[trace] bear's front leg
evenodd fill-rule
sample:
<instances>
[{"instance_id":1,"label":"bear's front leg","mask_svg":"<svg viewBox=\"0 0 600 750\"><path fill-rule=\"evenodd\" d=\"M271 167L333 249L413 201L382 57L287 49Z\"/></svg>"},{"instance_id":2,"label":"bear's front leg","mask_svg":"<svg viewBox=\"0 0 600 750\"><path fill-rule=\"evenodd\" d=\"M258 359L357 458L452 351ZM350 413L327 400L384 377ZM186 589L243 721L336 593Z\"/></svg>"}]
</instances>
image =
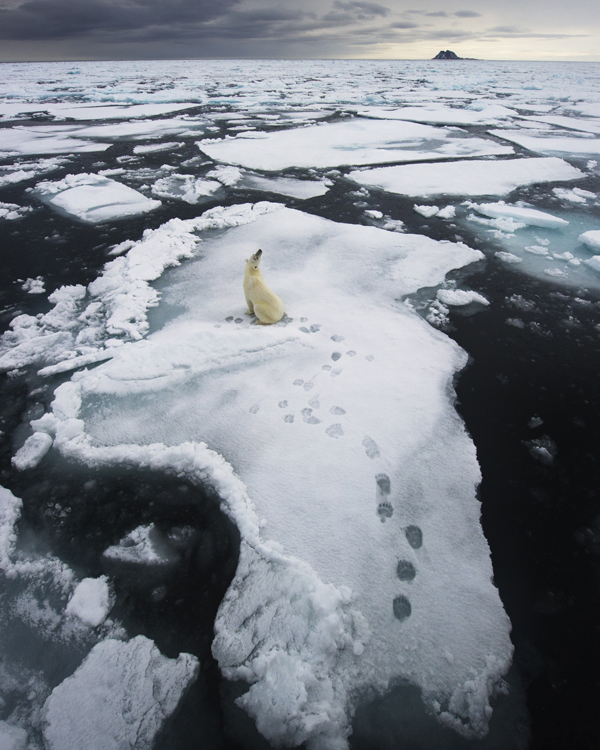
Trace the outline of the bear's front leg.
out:
<instances>
[{"instance_id":1,"label":"bear's front leg","mask_svg":"<svg viewBox=\"0 0 600 750\"><path fill-rule=\"evenodd\" d=\"M252 302L247 298L246 297L247 306L248 304L248 309L245 314L248 315L253 315L254 313L254 306Z\"/></svg>"}]
</instances>

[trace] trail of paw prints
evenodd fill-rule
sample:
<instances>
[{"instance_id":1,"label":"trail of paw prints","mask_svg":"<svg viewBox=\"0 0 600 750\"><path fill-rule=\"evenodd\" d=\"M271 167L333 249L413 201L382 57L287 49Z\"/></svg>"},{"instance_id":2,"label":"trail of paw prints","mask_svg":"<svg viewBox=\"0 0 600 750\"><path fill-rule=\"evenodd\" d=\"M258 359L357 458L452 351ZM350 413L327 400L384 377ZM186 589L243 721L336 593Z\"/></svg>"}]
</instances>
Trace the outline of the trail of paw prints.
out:
<instances>
[{"instance_id":1,"label":"trail of paw prints","mask_svg":"<svg viewBox=\"0 0 600 750\"><path fill-rule=\"evenodd\" d=\"M394 617L401 622L407 619L412 614L412 608L408 597L404 595L400 595L395 597L392 604ZM405 559L401 559L397 561L396 572L396 576L400 581L410 583L415 579L417 572L415 566L411 561ZM409 525L404 530L405 536L410 546L414 549L418 549L422 546L423 540L422 530L417 525Z\"/></svg>"},{"instance_id":2,"label":"trail of paw prints","mask_svg":"<svg viewBox=\"0 0 600 750\"><path fill-rule=\"evenodd\" d=\"M375 476L376 483L377 512L383 524L387 519L392 517L394 511L389 499L391 492L391 484L389 476L384 473L380 473Z\"/></svg>"}]
</instances>

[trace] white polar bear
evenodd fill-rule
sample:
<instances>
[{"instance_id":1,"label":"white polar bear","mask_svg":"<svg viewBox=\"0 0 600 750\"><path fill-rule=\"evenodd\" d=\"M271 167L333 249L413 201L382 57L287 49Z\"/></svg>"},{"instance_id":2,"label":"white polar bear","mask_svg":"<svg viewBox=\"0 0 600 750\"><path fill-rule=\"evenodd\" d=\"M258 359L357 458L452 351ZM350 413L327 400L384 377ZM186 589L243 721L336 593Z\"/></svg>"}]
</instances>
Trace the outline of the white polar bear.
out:
<instances>
[{"instance_id":1,"label":"white polar bear","mask_svg":"<svg viewBox=\"0 0 600 750\"><path fill-rule=\"evenodd\" d=\"M246 314L250 315L255 314L259 324L266 325L278 322L284 316L284 305L282 300L267 286L260 269L262 250L260 249L246 261L244 276L243 287L248 309Z\"/></svg>"}]
</instances>

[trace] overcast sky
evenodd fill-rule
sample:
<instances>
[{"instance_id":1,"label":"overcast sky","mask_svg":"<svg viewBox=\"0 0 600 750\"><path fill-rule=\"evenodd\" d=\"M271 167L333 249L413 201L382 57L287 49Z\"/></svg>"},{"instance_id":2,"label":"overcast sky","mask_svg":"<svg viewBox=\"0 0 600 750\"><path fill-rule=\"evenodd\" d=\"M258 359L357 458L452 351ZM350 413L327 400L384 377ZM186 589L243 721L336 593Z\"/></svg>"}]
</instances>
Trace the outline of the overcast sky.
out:
<instances>
[{"instance_id":1,"label":"overcast sky","mask_svg":"<svg viewBox=\"0 0 600 750\"><path fill-rule=\"evenodd\" d=\"M301 0L91 0L0 0L0 60L120 59L187 58L376 58L429 59L442 49L451 49L460 56L484 59L579 60L600 61L600 2L593 0L457 0L456 4L416 3L411 0Z\"/></svg>"}]
</instances>

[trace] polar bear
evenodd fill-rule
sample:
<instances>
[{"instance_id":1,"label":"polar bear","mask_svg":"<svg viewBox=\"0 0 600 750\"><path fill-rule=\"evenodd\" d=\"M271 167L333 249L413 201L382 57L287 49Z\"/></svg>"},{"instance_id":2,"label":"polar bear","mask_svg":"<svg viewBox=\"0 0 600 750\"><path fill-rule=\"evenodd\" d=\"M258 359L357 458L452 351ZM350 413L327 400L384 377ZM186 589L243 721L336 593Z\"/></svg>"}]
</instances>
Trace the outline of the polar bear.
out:
<instances>
[{"instance_id":1,"label":"polar bear","mask_svg":"<svg viewBox=\"0 0 600 750\"><path fill-rule=\"evenodd\" d=\"M284 316L284 305L281 299L267 286L260 269L262 250L260 249L246 261L244 275L243 288L248 308L246 315L256 314L258 324L267 325L278 322Z\"/></svg>"}]
</instances>

